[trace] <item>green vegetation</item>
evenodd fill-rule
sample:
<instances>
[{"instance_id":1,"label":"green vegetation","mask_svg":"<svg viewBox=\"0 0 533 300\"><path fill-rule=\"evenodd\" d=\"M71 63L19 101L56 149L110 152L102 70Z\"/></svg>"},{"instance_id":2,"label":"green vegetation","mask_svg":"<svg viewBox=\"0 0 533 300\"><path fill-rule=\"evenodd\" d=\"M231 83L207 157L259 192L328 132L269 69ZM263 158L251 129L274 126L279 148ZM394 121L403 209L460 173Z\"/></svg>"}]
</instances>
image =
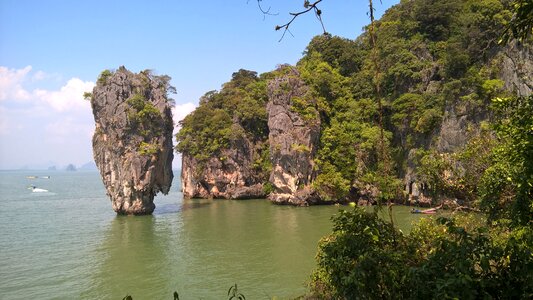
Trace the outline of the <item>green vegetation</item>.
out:
<instances>
[{"instance_id":1,"label":"green vegetation","mask_svg":"<svg viewBox=\"0 0 533 300\"><path fill-rule=\"evenodd\" d=\"M260 172L262 177L266 181L269 175L271 166L268 156L268 133L266 105L267 100L266 87L268 74L257 76L256 72L241 69L232 75L232 80L224 85L220 92L212 91L205 94L200 100L200 105L197 109L182 120L180 124L182 127L176 137L178 142L176 148L178 152L187 153L191 155L201 164L205 163L210 157L221 157L221 152L239 143L248 141L254 145L253 155L255 159L254 168Z\"/></svg>"},{"instance_id":2,"label":"green vegetation","mask_svg":"<svg viewBox=\"0 0 533 300\"><path fill-rule=\"evenodd\" d=\"M497 42L513 20L530 18L523 10L529 5L517 0L512 3L506 0L456 0L450 1L414 0L403 2L389 9L380 20L376 20L367 31L354 41L325 34L313 38L297 66L298 74L283 66L272 72L258 76L255 72L243 70L234 73L231 81L225 84L220 92L209 92L202 97L199 107L182 121L182 128L177 137L177 151L188 153L201 163L212 157L220 157L223 149L229 149L244 138L253 142L259 150L254 155L254 168L263 170L265 181L271 168L266 154L268 131L266 109L266 87L268 80L283 75L302 78L310 89L305 95L291 99L291 111L298 113L309 126L320 121L321 136L315 157L316 178L312 184L323 199L341 202L356 198L365 190L377 188L379 192L376 201L391 200L398 202L404 201L402 181L406 173L416 172L428 187L423 193L430 194L436 201L439 196L456 197L473 205L479 195L477 186L485 169L489 167L488 154L496 142L489 127L494 121L489 106L493 98L510 96L499 76L503 57ZM437 149L438 141L448 133L441 124L455 116L461 120L462 141L451 145L446 149ZM475 160L475 150L484 154L483 159ZM298 145L292 145L293 150L307 151ZM417 158L409 157L410 153L418 153ZM288 85L282 85L280 89L289 89ZM483 121L486 128L480 131Z\"/></svg>"},{"instance_id":3,"label":"green vegetation","mask_svg":"<svg viewBox=\"0 0 533 300\"><path fill-rule=\"evenodd\" d=\"M436 299L466 299L491 298L528 299L533 297L533 116L533 94L526 97L497 97L492 100L493 124L479 123L480 131L459 151L452 153L439 153L434 149L417 149L416 154L422 180L428 184L435 200L441 195L455 196L471 203L476 200L484 215L473 214L455 215L449 218L423 219L406 236L390 223L379 218L376 212L368 213L359 207L351 212L341 211L334 219L333 233L321 240L317 257L318 268L312 276L311 287L312 297L322 299ZM412 94L405 94L391 104L397 115L392 115L392 124L404 131L416 129L420 121L416 121L418 108L423 107L423 97ZM497 79L475 80L463 78L463 82L478 82L477 90L462 98L467 101L478 99L489 99L502 93L503 83ZM445 85L444 96L454 90L457 96L460 92L453 81Z\"/></svg>"},{"instance_id":4,"label":"green vegetation","mask_svg":"<svg viewBox=\"0 0 533 300\"><path fill-rule=\"evenodd\" d=\"M504 35L501 41L503 43L507 43L513 38L514 38L520 41L525 41L533 36L533 2L526 0L514 0L512 3L513 16L511 20L508 24Z\"/></svg>"},{"instance_id":5,"label":"green vegetation","mask_svg":"<svg viewBox=\"0 0 533 300\"><path fill-rule=\"evenodd\" d=\"M128 111L128 118L131 128L135 128L138 129L143 137L149 137L155 135L159 135L164 125L164 121L159 111L151 102L146 100L145 96L139 93L132 95L127 101L127 102L130 107Z\"/></svg>"},{"instance_id":6,"label":"green vegetation","mask_svg":"<svg viewBox=\"0 0 533 300\"><path fill-rule=\"evenodd\" d=\"M138 152L142 155L149 155L149 156L157 154L160 150L157 144L153 144L147 143L143 141L140 145L139 148Z\"/></svg>"},{"instance_id":7,"label":"green vegetation","mask_svg":"<svg viewBox=\"0 0 533 300\"><path fill-rule=\"evenodd\" d=\"M84 100L86 100L90 101L92 99L93 95L91 92L84 92L83 95Z\"/></svg>"},{"instance_id":8,"label":"green vegetation","mask_svg":"<svg viewBox=\"0 0 533 300\"><path fill-rule=\"evenodd\" d=\"M479 203L481 208L488 213L491 220L505 220L516 226L531 226L533 222L533 141L533 94L527 97L496 98L493 102L493 106L499 117L494 126L498 142L492 150L490 165L481 176L479 191Z\"/></svg>"},{"instance_id":9,"label":"green vegetation","mask_svg":"<svg viewBox=\"0 0 533 300\"><path fill-rule=\"evenodd\" d=\"M376 55L372 54L371 36L368 31L355 41L324 35L314 38L309 45L304 58L297 64L300 72L312 90L311 94L316 98L321 121L322 133L316 162L318 174L315 186L324 199L340 200L348 199L368 184L380 188L382 198L402 199L399 181L406 172L408 155L411 150L418 149L427 154L441 155L434 151L434 142L440 133L439 128L448 111L456 111L469 116L467 127L478 127L476 119L489 113L487 109L492 98L505 94L502 81L497 78L501 56L493 50L512 14L507 1L492 0L478 1L427 1L417 0L400 4L388 10L381 20L375 22L376 44ZM383 118L383 145L384 153L380 159L381 139L380 118ZM376 96L376 85L379 89L383 111L381 115ZM305 111L299 103L301 99L296 100L300 114L305 115ZM438 186L430 185L435 191L434 195L443 192ZM383 168L388 169L392 177L383 177ZM418 162L430 162L429 156ZM420 163L414 168L423 168ZM458 195L466 192L457 190Z\"/></svg>"},{"instance_id":10,"label":"green vegetation","mask_svg":"<svg viewBox=\"0 0 533 300\"><path fill-rule=\"evenodd\" d=\"M97 84L104 85L106 85L107 81L107 79L113 75L113 72L109 70L105 69L107 70L102 71L97 80Z\"/></svg>"},{"instance_id":11,"label":"green vegetation","mask_svg":"<svg viewBox=\"0 0 533 300\"><path fill-rule=\"evenodd\" d=\"M323 299L422 299L533 298L533 101L533 96L517 97L514 91L505 90L506 85L500 76L504 58L498 41L516 38L523 42L530 41L532 30L532 1L514 0L406 0L390 9L362 35L354 41L328 35L317 36L311 41L297 67L299 75L310 89L305 96L292 99L292 110L308 122L320 121L321 136L314 163L317 172L313 187L324 201L349 201L372 189L379 189L377 202L393 199L398 203L404 200L402 180L407 173L414 172L425 188L422 192L436 203L444 198L457 200L458 204L479 209L480 214L454 215L448 218L424 219L407 235L397 230L394 225L358 208L351 212L342 212L334 218L333 233L321 240L317 257L318 267L311 280L312 297ZM287 72L283 67L274 72L256 76L254 72L240 70L220 92L206 93L197 110L182 122L183 127L178 136L178 151L191 154L200 161L216 155L241 137L255 138L264 144L268 135L266 123L266 81ZM457 140L440 144L444 136L454 134L442 124L453 126L460 136ZM256 165L267 171L267 155L256 155ZM307 147L293 143L292 150L306 152ZM243 120L257 120L254 127ZM265 190L270 190L270 183L265 183ZM259 92L251 95L250 87Z\"/></svg>"},{"instance_id":12,"label":"green vegetation","mask_svg":"<svg viewBox=\"0 0 533 300\"><path fill-rule=\"evenodd\" d=\"M352 212L342 211L334 218L333 233L321 240L317 257L318 268L312 276L311 289L315 297L322 299L470 299L488 298L530 299L533 294L533 231L529 225L510 231L500 227L486 226L481 217L473 214L459 215L449 218L423 219L414 226L410 234L406 235L398 231L389 223L379 218L376 213L367 213L363 208L355 208Z\"/></svg>"}]
</instances>

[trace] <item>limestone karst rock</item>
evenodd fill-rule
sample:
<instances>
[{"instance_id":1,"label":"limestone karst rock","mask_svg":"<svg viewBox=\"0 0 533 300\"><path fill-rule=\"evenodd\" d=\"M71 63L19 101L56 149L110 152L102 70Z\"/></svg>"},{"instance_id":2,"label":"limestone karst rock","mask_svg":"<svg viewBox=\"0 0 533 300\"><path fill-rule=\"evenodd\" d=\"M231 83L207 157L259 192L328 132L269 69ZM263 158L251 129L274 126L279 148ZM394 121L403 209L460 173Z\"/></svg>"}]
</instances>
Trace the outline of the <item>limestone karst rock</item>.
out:
<instances>
[{"instance_id":1,"label":"limestone karst rock","mask_svg":"<svg viewBox=\"0 0 533 300\"><path fill-rule=\"evenodd\" d=\"M272 171L270 177L270 181L274 187L274 192L270 194L270 200L278 204L288 204L302 206L313 204L319 201L319 197L312 189L310 185L316 175L313 169L314 164L313 160L318 146L320 131L320 119L317 111L304 116L299 114L293 103L294 99L299 98L311 97L308 93L309 89L300 77L296 68L288 67L287 73L269 82L268 89L269 101L267 105L270 149L270 155L272 163ZM313 99L307 99L306 104L313 106Z\"/></svg>"},{"instance_id":2,"label":"limestone karst rock","mask_svg":"<svg viewBox=\"0 0 533 300\"><path fill-rule=\"evenodd\" d=\"M100 76L90 98L96 126L93 138L93 152L95 161L100 173L108 195L111 199L113 209L119 214L137 215L151 214L155 208L153 201L155 195L159 192L167 194L170 189L173 177L172 166L173 153L172 140L173 123L171 109L171 102L167 97L167 93L170 88L168 76L155 76L146 71L135 74L122 67L114 72L106 70Z\"/></svg>"},{"instance_id":3,"label":"limestone karst rock","mask_svg":"<svg viewBox=\"0 0 533 300\"><path fill-rule=\"evenodd\" d=\"M201 161L186 151L182 151L182 191L186 198L215 198L234 199L263 198L269 194L270 200L277 204L286 204L302 206L319 203L319 198L310 185L315 176L313 159L316 153L320 130L320 119L317 110L313 110L316 103L296 68L289 66L281 66L278 75L267 83L265 96L268 100L266 110L268 125L268 141L254 140L249 135L240 135L218 152ZM271 169L265 174L263 169L257 167L257 161L264 142L270 156L266 157L271 165ZM299 114L295 99L305 99L305 115ZM245 131L239 123L238 118L234 118L232 128L234 132ZM264 184L270 185L271 192L267 193Z\"/></svg>"},{"instance_id":4,"label":"limestone karst rock","mask_svg":"<svg viewBox=\"0 0 533 300\"><path fill-rule=\"evenodd\" d=\"M182 130L176 136L178 144L176 150L182 154L182 166L181 179L184 198L213 198L236 199L264 198L266 194L263 184L268 182L269 171L268 166L268 135L266 105L266 85L262 84L256 72L242 69L232 74L231 82L224 85L220 91L210 91L200 98L200 106L188 116L181 121ZM221 105L219 104L233 102L235 105Z\"/></svg>"},{"instance_id":5,"label":"limestone karst rock","mask_svg":"<svg viewBox=\"0 0 533 300\"><path fill-rule=\"evenodd\" d=\"M219 157L214 156L210 157L208 161L202 164L197 161L193 156L186 153L182 153L182 171L181 175L182 183L182 191L185 198L212 198L235 199L245 199L264 198L265 194L263 190L262 180L258 177L252 166L253 153L252 152L253 144L244 138L233 145L231 149L224 149Z\"/></svg>"},{"instance_id":6,"label":"limestone karst rock","mask_svg":"<svg viewBox=\"0 0 533 300\"><path fill-rule=\"evenodd\" d=\"M461 149L475 136L480 134L481 122L489 120L490 111L488 105L480 107L475 106L469 107L461 104L460 97L448 102L444 109L444 117L435 131L426 139L424 147L437 150L438 153L452 153ZM503 89L512 94L523 97L530 95L533 90L533 47L528 44L521 44L514 41L495 52L496 70L496 77L503 82ZM416 159L416 148L409 150L406 159L406 171L403 177L406 192L410 203L426 206L431 206L431 198L423 187L425 186L418 177ZM431 85L438 86L440 82L429 82L427 91Z\"/></svg>"}]
</instances>

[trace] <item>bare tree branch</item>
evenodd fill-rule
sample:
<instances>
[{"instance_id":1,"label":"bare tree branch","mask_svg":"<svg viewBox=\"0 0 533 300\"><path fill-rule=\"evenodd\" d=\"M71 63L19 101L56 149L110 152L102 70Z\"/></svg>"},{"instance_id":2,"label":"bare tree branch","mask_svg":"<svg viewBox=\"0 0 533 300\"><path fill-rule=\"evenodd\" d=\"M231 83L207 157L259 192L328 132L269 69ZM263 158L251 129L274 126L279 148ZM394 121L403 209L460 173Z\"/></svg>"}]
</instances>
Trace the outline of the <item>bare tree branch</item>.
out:
<instances>
[{"instance_id":1,"label":"bare tree branch","mask_svg":"<svg viewBox=\"0 0 533 300\"><path fill-rule=\"evenodd\" d=\"M299 12L294 12L288 13L293 17L286 24L282 25L277 25L274 30L279 30L284 29L282 36L279 41L282 41L284 37L287 32L293 36L294 36L289 29L290 26L298 16L305 14L311 11L313 11L316 17L319 21L325 34L327 33L322 18L321 19L322 11L318 8L318 4L324 0L317 0L311 4L308 0L304 0L304 7L305 9ZM265 11L261 5L262 0L257 0L258 5L261 11L265 15L274 15L270 13L270 7Z\"/></svg>"},{"instance_id":2,"label":"bare tree branch","mask_svg":"<svg viewBox=\"0 0 533 300\"><path fill-rule=\"evenodd\" d=\"M284 32L282 36L279 41L282 41L287 31L290 33L289 28L290 26L298 16L305 14L311 11L314 11L315 15L320 22L322 26L324 33L326 33L326 31L321 17L322 11L316 6L323 0L318 0L312 3L311 3L307 0L305 1L304 2L304 6L305 10L299 12L291 13L289 14L293 17L290 21L283 25L276 25L275 30L285 29L284 30Z\"/></svg>"},{"instance_id":3,"label":"bare tree branch","mask_svg":"<svg viewBox=\"0 0 533 300\"><path fill-rule=\"evenodd\" d=\"M274 16L279 15L279 13L272 13L270 12L271 8L269 5L268 9L264 9L262 5L261 4L262 0L257 0L257 3L259 10L263 13L264 17L264 19L267 15ZM249 0L247 2L248 5L249 1Z\"/></svg>"}]
</instances>

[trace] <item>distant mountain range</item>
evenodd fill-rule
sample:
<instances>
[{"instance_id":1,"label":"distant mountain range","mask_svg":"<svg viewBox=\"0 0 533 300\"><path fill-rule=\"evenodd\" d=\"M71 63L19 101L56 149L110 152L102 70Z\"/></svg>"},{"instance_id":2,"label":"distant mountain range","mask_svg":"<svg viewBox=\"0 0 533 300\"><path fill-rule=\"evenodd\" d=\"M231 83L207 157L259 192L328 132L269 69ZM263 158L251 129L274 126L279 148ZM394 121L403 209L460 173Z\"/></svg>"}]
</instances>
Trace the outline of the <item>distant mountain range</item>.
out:
<instances>
[{"instance_id":1,"label":"distant mountain range","mask_svg":"<svg viewBox=\"0 0 533 300\"><path fill-rule=\"evenodd\" d=\"M98 170L96 165L95 162L91 161L92 162L88 162L79 167L78 170L89 171L89 170L91 171L95 170L94 171Z\"/></svg>"},{"instance_id":2,"label":"distant mountain range","mask_svg":"<svg viewBox=\"0 0 533 300\"><path fill-rule=\"evenodd\" d=\"M96 171L97 169L96 165L93 161L85 163L80 166L70 163L72 164L63 165L54 163L56 162L50 162L38 164L31 164L25 165L19 168L19 170L40 170L57 171L55 170L61 171L66 170L68 167L71 171L73 166L75 170L84 171Z\"/></svg>"}]
</instances>

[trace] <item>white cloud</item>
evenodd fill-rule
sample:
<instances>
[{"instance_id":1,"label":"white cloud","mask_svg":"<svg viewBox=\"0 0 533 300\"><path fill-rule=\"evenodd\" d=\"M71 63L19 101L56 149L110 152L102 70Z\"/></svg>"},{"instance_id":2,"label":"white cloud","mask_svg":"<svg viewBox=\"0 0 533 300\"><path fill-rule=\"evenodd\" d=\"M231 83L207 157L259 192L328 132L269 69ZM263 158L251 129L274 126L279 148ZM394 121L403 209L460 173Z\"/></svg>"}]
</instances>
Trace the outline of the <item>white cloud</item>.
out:
<instances>
[{"instance_id":1,"label":"white cloud","mask_svg":"<svg viewBox=\"0 0 533 300\"><path fill-rule=\"evenodd\" d=\"M92 91L95 83L75 78L65 81L59 81L60 88L56 88L60 76L38 71L33 71L31 65L17 70L0 66L0 168L10 168L30 164L38 164L44 161L53 160L62 164L73 163L83 163L91 159L91 137L94 130L94 123L89 102L83 99L83 93ZM31 153L32 149L39 149L39 156Z\"/></svg>"},{"instance_id":2,"label":"white cloud","mask_svg":"<svg viewBox=\"0 0 533 300\"><path fill-rule=\"evenodd\" d=\"M10 69L0 65L0 100L33 102L35 106L43 103L47 106L61 112L73 110L83 110L90 109L90 103L83 99L83 93L91 91L95 84L89 81L83 81L77 78L72 78L62 87L58 90L37 89L29 91L23 87L24 82L29 80L34 81L39 81L48 77L47 73L40 71L34 72L34 75L30 74L33 68L29 65L21 69Z\"/></svg>"},{"instance_id":3,"label":"white cloud","mask_svg":"<svg viewBox=\"0 0 533 300\"><path fill-rule=\"evenodd\" d=\"M34 90L33 93L37 98L43 101L55 110L62 112L72 110L83 110L90 109L90 103L86 100L83 99L83 93L92 91L95 84L92 82L85 82L77 78L72 78L58 91L51 91L40 89Z\"/></svg>"},{"instance_id":4,"label":"white cloud","mask_svg":"<svg viewBox=\"0 0 533 300\"><path fill-rule=\"evenodd\" d=\"M173 116L173 120L175 125L178 126L180 121L184 118L196 108L196 104L189 102L188 103L180 104L176 104L174 108L172 110Z\"/></svg>"},{"instance_id":5,"label":"white cloud","mask_svg":"<svg viewBox=\"0 0 533 300\"><path fill-rule=\"evenodd\" d=\"M27 74L33 69L29 65L21 69L10 69L4 66L0 66L0 100L27 100L30 98L30 94L22 87L22 83L25 81Z\"/></svg>"},{"instance_id":6,"label":"white cloud","mask_svg":"<svg viewBox=\"0 0 533 300\"><path fill-rule=\"evenodd\" d=\"M52 160L60 164L75 163L84 163L92 158L91 140L94 130L94 122L89 102L83 99L83 93L92 91L95 83L75 78L65 81L59 81L61 88L49 88L57 85L60 76L33 70L30 65L20 69L11 69L0 66L0 168L12 167ZM174 123L178 125L181 120L195 109L197 105L191 102L176 105L172 109ZM39 149L39 156L32 155L32 149ZM179 155L176 156L175 165L179 165Z\"/></svg>"},{"instance_id":7,"label":"white cloud","mask_svg":"<svg viewBox=\"0 0 533 300\"><path fill-rule=\"evenodd\" d=\"M40 81L45 79L49 76L44 72L39 70L40 71L38 71L32 76L32 80L35 81Z\"/></svg>"},{"instance_id":8,"label":"white cloud","mask_svg":"<svg viewBox=\"0 0 533 300\"><path fill-rule=\"evenodd\" d=\"M46 125L46 132L47 136L55 138L59 140L66 140L74 138L80 138L84 139L91 138L94 130L94 125L88 122L79 122L81 121L71 117L66 117L50 123Z\"/></svg>"}]
</instances>

